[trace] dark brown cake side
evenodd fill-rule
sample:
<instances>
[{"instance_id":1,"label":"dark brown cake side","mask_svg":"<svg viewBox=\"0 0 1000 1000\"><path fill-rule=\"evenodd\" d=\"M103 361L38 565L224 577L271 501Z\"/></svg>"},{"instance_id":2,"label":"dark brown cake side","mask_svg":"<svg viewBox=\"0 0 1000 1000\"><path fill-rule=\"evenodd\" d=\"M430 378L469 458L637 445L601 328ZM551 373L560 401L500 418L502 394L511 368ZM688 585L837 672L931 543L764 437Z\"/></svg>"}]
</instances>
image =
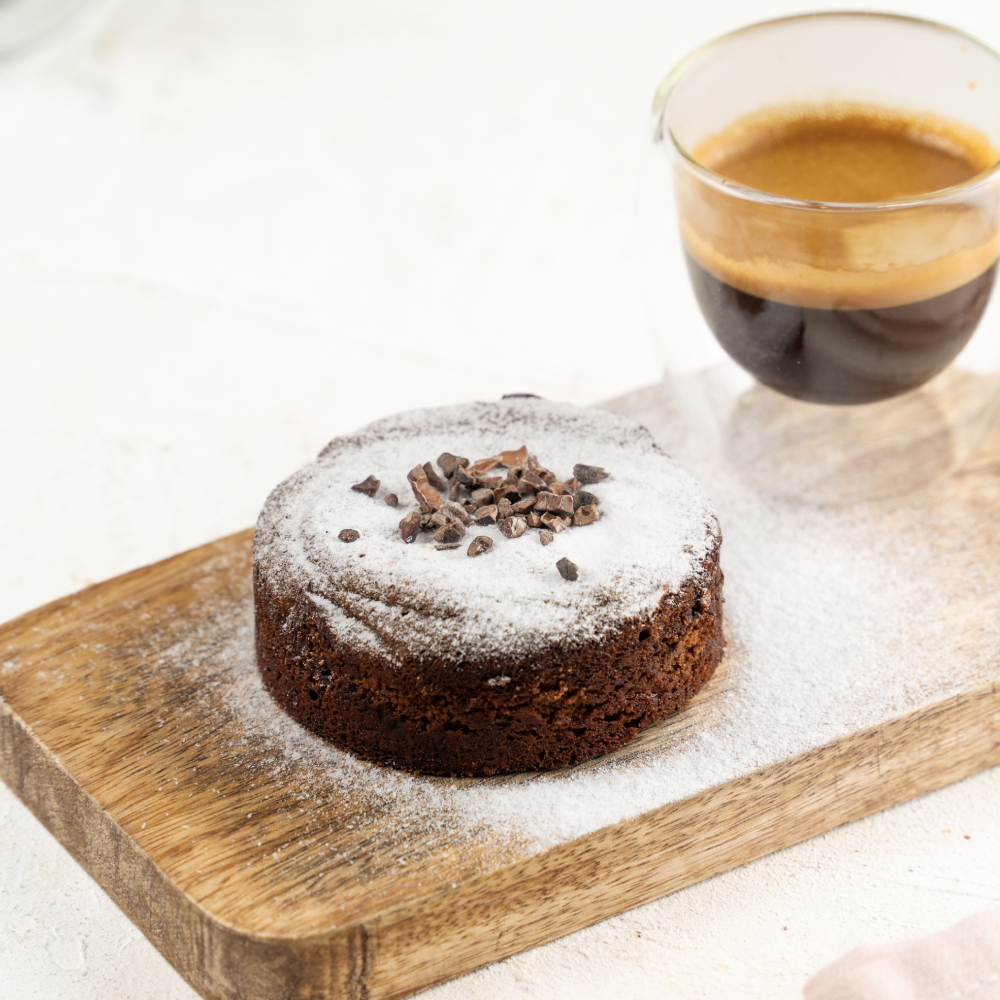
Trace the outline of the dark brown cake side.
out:
<instances>
[{"instance_id":1,"label":"dark brown cake side","mask_svg":"<svg viewBox=\"0 0 1000 1000\"><path fill-rule=\"evenodd\" d=\"M684 707L713 673L723 654L721 576L718 539L699 570L675 595L665 595L655 615L627 623L604 641L572 648L554 647L516 662L493 659L456 663L435 659L408 658L401 664L388 664L363 649L346 649L331 633L324 614L300 588L269 584L254 567L257 658L263 681L276 701L307 728L368 760L421 773L441 775L484 775L567 766L616 749L631 741L642 729Z\"/></svg>"}]
</instances>

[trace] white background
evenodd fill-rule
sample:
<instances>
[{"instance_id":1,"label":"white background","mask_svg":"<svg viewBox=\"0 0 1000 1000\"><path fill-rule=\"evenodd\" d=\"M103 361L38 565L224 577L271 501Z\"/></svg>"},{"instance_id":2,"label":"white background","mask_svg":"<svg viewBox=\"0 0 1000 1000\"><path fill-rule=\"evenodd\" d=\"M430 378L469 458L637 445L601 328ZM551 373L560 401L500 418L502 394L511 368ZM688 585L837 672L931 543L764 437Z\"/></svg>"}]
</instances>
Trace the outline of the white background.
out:
<instances>
[{"instance_id":1,"label":"white background","mask_svg":"<svg viewBox=\"0 0 1000 1000\"><path fill-rule=\"evenodd\" d=\"M335 435L402 407L527 391L585 403L620 394L658 379L660 360L644 299L642 272L649 102L661 77L687 51L721 32L800 7L754 0L706 3L366 2L307 0L120 0L99 21L20 64L0 71L0 621L83 586L252 524L266 492ZM444 986L434 998L797 997L807 975L859 942L927 933L1000 901L1000 772L994 771L844 828ZM192 998L193 993L4 786L0 786L0 998ZM882 7L944 20L1000 45L1000 4L957 0ZM703 330L682 273L664 273L660 293L673 304L673 343L700 343Z\"/></svg>"}]
</instances>

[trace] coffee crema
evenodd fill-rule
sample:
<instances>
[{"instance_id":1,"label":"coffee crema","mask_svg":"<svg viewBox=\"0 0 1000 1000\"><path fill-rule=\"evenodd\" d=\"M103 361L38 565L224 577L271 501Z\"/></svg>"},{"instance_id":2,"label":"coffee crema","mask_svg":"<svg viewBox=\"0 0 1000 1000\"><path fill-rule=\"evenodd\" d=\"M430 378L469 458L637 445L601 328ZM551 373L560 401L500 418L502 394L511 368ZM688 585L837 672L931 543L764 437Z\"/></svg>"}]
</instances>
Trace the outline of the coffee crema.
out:
<instances>
[{"instance_id":1,"label":"coffee crema","mask_svg":"<svg viewBox=\"0 0 1000 1000\"><path fill-rule=\"evenodd\" d=\"M726 179L715 183L683 165L678 170L677 196L682 238L701 309L728 354L765 384L797 398L826 403L861 403L887 398L917 387L947 366L969 339L989 298L999 251L996 193L987 186L959 187L994 166L1000 155L981 132L939 117L871 106L832 105L771 108L745 117L702 141L692 153L697 161Z\"/></svg>"}]
</instances>

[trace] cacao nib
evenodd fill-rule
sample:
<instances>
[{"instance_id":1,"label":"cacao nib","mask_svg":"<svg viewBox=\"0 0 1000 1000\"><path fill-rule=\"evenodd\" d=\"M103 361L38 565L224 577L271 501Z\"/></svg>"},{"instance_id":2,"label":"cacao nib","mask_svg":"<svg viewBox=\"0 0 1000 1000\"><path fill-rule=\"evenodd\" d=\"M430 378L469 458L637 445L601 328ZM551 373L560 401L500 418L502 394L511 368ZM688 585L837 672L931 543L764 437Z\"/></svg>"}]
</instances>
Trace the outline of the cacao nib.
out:
<instances>
[{"instance_id":1,"label":"cacao nib","mask_svg":"<svg viewBox=\"0 0 1000 1000\"><path fill-rule=\"evenodd\" d=\"M540 464L536 456L529 456L525 464L527 469L541 478L546 483L550 483L556 479L555 475L549 470Z\"/></svg>"},{"instance_id":2,"label":"cacao nib","mask_svg":"<svg viewBox=\"0 0 1000 1000\"><path fill-rule=\"evenodd\" d=\"M339 532L338 539L344 542L354 542L360 538L360 533L354 529L344 529Z\"/></svg>"},{"instance_id":3,"label":"cacao nib","mask_svg":"<svg viewBox=\"0 0 1000 1000\"><path fill-rule=\"evenodd\" d=\"M550 544L554 538L553 532L548 530L542 530L539 535L540 541L543 546Z\"/></svg>"},{"instance_id":4,"label":"cacao nib","mask_svg":"<svg viewBox=\"0 0 1000 1000\"><path fill-rule=\"evenodd\" d=\"M574 581L578 579L578 566L567 558L563 556L556 564L558 571L563 578L569 581Z\"/></svg>"},{"instance_id":5,"label":"cacao nib","mask_svg":"<svg viewBox=\"0 0 1000 1000\"><path fill-rule=\"evenodd\" d=\"M359 483L352 486L351 490L363 493L372 498L379 488L380 482L374 475L369 475L366 479Z\"/></svg>"},{"instance_id":6,"label":"cacao nib","mask_svg":"<svg viewBox=\"0 0 1000 1000\"><path fill-rule=\"evenodd\" d=\"M494 501L498 503L502 500L506 500L511 503L517 502L521 497L519 492L516 487L505 484L493 491Z\"/></svg>"},{"instance_id":7,"label":"cacao nib","mask_svg":"<svg viewBox=\"0 0 1000 1000\"><path fill-rule=\"evenodd\" d=\"M427 516L429 525L436 529L443 526L454 518L442 507L432 514Z\"/></svg>"},{"instance_id":8,"label":"cacao nib","mask_svg":"<svg viewBox=\"0 0 1000 1000\"><path fill-rule=\"evenodd\" d=\"M498 521L498 527L502 534L509 538L517 538L524 534L527 528L526 518L513 516L502 520Z\"/></svg>"},{"instance_id":9,"label":"cacao nib","mask_svg":"<svg viewBox=\"0 0 1000 1000\"><path fill-rule=\"evenodd\" d=\"M384 502L391 507L396 507L398 504L398 496L394 493L388 493L384 498Z\"/></svg>"},{"instance_id":10,"label":"cacao nib","mask_svg":"<svg viewBox=\"0 0 1000 1000\"><path fill-rule=\"evenodd\" d=\"M539 514L550 512L565 516L572 516L573 510L573 500L571 495L556 495L548 491L539 493L534 509Z\"/></svg>"},{"instance_id":11,"label":"cacao nib","mask_svg":"<svg viewBox=\"0 0 1000 1000\"><path fill-rule=\"evenodd\" d=\"M509 468L519 466L523 466L527 459L528 455L526 446L523 446L515 451L505 451L500 454L499 459L501 464Z\"/></svg>"},{"instance_id":12,"label":"cacao nib","mask_svg":"<svg viewBox=\"0 0 1000 1000\"><path fill-rule=\"evenodd\" d=\"M593 494L583 490L579 490L574 495L573 501L575 510L584 505L597 505L600 499Z\"/></svg>"},{"instance_id":13,"label":"cacao nib","mask_svg":"<svg viewBox=\"0 0 1000 1000\"><path fill-rule=\"evenodd\" d=\"M571 525L571 519L567 517L560 517L553 513L549 512L541 515L541 524L548 528L554 532L559 533Z\"/></svg>"},{"instance_id":14,"label":"cacao nib","mask_svg":"<svg viewBox=\"0 0 1000 1000\"><path fill-rule=\"evenodd\" d=\"M468 468L470 473L474 476L478 477L495 467L500 461L500 455L474 461Z\"/></svg>"},{"instance_id":15,"label":"cacao nib","mask_svg":"<svg viewBox=\"0 0 1000 1000\"><path fill-rule=\"evenodd\" d=\"M573 468L573 474L578 479L579 483L584 485L596 483L608 478L609 474L604 468L600 467L582 464L576 464Z\"/></svg>"},{"instance_id":16,"label":"cacao nib","mask_svg":"<svg viewBox=\"0 0 1000 1000\"><path fill-rule=\"evenodd\" d=\"M449 522L437 530L433 536L437 542L446 543L458 542L466 534L466 530L464 526L460 521L454 520L450 520Z\"/></svg>"},{"instance_id":17,"label":"cacao nib","mask_svg":"<svg viewBox=\"0 0 1000 1000\"><path fill-rule=\"evenodd\" d=\"M441 509L454 519L458 520L466 527L472 523L472 518L465 509L458 505L449 503Z\"/></svg>"},{"instance_id":18,"label":"cacao nib","mask_svg":"<svg viewBox=\"0 0 1000 1000\"><path fill-rule=\"evenodd\" d=\"M471 557L477 556L487 551L492 548L493 544L492 538L480 535L475 537L468 547L467 554Z\"/></svg>"},{"instance_id":19,"label":"cacao nib","mask_svg":"<svg viewBox=\"0 0 1000 1000\"><path fill-rule=\"evenodd\" d=\"M415 497L423 512L430 513L440 508L444 502L441 496L431 485L422 466L417 465L406 475Z\"/></svg>"},{"instance_id":20,"label":"cacao nib","mask_svg":"<svg viewBox=\"0 0 1000 1000\"><path fill-rule=\"evenodd\" d=\"M522 494L531 493L536 493L547 489L546 481L539 475L530 471L526 471L520 478L517 485L519 490Z\"/></svg>"},{"instance_id":21,"label":"cacao nib","mask_svg":"<svg viewBox=\"0 0 1000 1000\"><path fill-rule=\"evenodd\" d=\"M474 523L482 526L486 526L495 524L497 520L497 507L494 503L480 507L476 512L474 518Z\"/></svg>"},{"instance_id":22,"label":"cacao nib","mask_svg":"<svg viewBox=\"0 0 1000 1000\"><path fill-rule=\"evenodd\" d=\"M431 462L426 462L422 467L426 476L427 480L434 489L439 491L445 489L445 484L437 473Z\"/></svg>"},{"instance_id":23,"label":"cacao nib","mask_svg":"<svg viewBox=\"0 0 1000 1000\"><path fill-rule=\"evenodd\" d=\"M574 514L571 522L576 526L589 524L595 522L599 519L599 514L596 505L592 504L587 504L580 507Z\"/></svg>"},{"instance_id":24,"label":"cacao nib","mask_svg":"<svg viewBox=\"0 0 1000 1000\"><path fill-rule=\"evenodd\" d=\"M437 463L444 473L445 477L451 479L457 467L467 467L470 463L469 459L453 455L444 451L437 459Z\"/></svg>"},{"instance_id":25,"label":"cacao nib","mask_svg":"<svg viewBox=\"0 0 1000 1000\"><path fill-rule=\"evenodd\" d=\"M413 511L404 516L399 524L401 536L404 542L411 543L415 540L421 529L421 514L417 511Z\"/></svg>"},{"instance_id":26,"label":"cacao nib","mask_svg":"<svg viewBox=\"0 0 1000 1000\"><path fill-rule=\"evenodd\" d=\"M474 487L476 482L475 477L468 472L465 467L460 465L455 468L453 475L462 485L468 488Z\"/></svg>"}]
</instances>

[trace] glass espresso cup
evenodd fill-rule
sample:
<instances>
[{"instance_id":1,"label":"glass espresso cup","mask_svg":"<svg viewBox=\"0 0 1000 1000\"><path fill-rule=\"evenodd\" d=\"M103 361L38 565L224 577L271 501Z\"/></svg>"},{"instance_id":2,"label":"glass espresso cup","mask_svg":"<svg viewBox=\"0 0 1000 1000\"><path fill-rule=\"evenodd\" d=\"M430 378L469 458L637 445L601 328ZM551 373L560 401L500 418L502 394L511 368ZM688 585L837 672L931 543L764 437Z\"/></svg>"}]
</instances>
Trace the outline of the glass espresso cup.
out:
<instances>
[{"instance_id":1,"label":"glass espresso cup","mask_svg":"<svg viewBox=\"0 0 1000 1000\"><path fill-rule=\"evenodd\" d=\"M729 452L747 478L771 492L820 502L875 498L919 487L966 460L999 414L997 337L983 345L970 341L990 298L1000 249L1000 55L961 32L925 21L888 15L831 12L761 23L722 37L690 55L662 82L654 102L654 135L672 167L676 213L686 264L700 309L724 352L758 383L735 403L727 425Z\"/></svg>"}]
</instances>

